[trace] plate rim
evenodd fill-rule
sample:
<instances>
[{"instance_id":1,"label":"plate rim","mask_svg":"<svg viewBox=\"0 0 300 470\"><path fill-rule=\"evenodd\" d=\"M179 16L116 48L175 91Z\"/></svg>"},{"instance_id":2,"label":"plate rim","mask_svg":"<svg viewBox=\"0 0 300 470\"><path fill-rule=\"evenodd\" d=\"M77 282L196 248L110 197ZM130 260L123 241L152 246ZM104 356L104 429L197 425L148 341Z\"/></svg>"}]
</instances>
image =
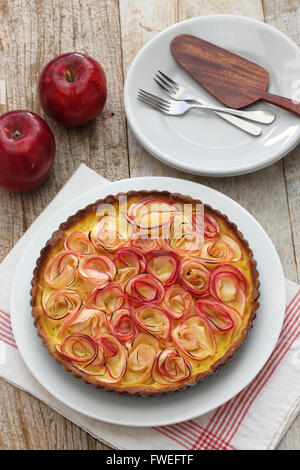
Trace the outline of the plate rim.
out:
<instances>
[{"instance_id":1,"label":"plate rim","mask_svg":"<svg viewBox=\"0 0 300 470\"><path fill-rule=\"evenodd\" d=\"M67 203L54 214L50 216L47 222L41 225L26 247L16 269L13 281L11 293L11 318L12 328L19 351L25 363L38 382L53 396L65 405L82 414L98 421L125 426L134 427L145 427L145 424L141 422L121 422L116 419L100 418L73 404L50 387L38 371L36 371L26 356L26 352L23 343L19 339L20 330L17 329L18 321L18 315L15 314L14 301L14 295L17 283L19 287L18 275L20 276L22 262L32 250L33 245L40 235L45 229L50 230L51 223L55 222L57 227L58 219L66 217L62 214L70 207L77 204L84 198L90 197L95 198L97 191L107 191L107 195L112 194L113 187L130 181L134 183L137 179L142 182L148 180L149 182L163 180L163 181L170 180L176 182L183 181L196 187L200 187L199 192L201 195L201 187L213 195L216 194L243 212L250 220L254 221L267 240L269 246L272 251L280 272L278 274L283 289L282 296L282 312L280 325L267 352L259 363L254 374L247 378L230 397L223 398L214 406L200 413L196 412L190 413L184 417L179 419L163 419L146 424L147 427L156 426L162 426L181 422L201 416L224 404L239 393L254 379L264 366L272 353L278 340L281 331L284 318L286 290L285 285L285 278L279 256L269 236L259 222L241 205L226 195L216 190L200 184L179 178L153 176L148 177L143 177L129 178L101 185L85 192ZM187 193L186 188L182 193Z\"/></svg>"},{"instance_id":2,"label":"plate rim","mask_svg":"<svg viewBox=\"0 0 300 470\"><path fill-rule=\"evenodd\" d=\"M266 168L281 159L293 150L300 143L300 128L286 148L278 150L266 160L260 164L249 165L243 169L226 169L222 168L211 171L206 169L202 169L195 165L191 164L187 165L183 162L173 160L169 153L161 150L148 139L144 136L143 132L138 129L135 124L134 112L131 108L128 90L129 84L131 77L134 73L135 66L147 49L154 43L159 40L161 36L182 25L204 21L209 19L220 18L227 20L243 21L246 23L252 23L266 28L279 36L284 40L300 55L300 47L290 38L284 33L275 27L257 19L239 15L213 14L207 15L199 16L178 22L164 29L157 34L143 45L134 58L129 67L125 78L123 98L126 117L131 129L139 143L153 156L162 162L178 170L198 175L220 177L241 175L251 173Z\"/></svg>"}]
</instances>

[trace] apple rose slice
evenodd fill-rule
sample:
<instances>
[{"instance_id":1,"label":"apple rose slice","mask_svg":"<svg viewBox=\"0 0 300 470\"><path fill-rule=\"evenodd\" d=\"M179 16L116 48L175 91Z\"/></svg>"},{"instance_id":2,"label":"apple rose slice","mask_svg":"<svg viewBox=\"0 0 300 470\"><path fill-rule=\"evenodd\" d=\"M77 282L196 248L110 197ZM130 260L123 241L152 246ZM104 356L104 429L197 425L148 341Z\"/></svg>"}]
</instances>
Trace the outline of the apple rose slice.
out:
<instances>
[{"instance_id":1,"label":"apple rose slice","mask_svg":"<svg viewBox=\"0 0 300 470\"><path fill-rule=\"evenodd\" d=\"M226 303L234 308L243 316L246 304L246 297L248 289L248 281L244 274L240 270L233 266L228 264L223 264L217 267L212 271L210 279L210 292L213 297L219 301Z\"/></svg>"},{"instance_id":2,"label":"apple rose slice","mask_svg":"<svg viewBox=\"0 0 300 470\"><path fill-rule=\"evenodd\" d=\"M126 292L133 303L160 303L163 298L165 290L163 285L160 281L149 274L144 273L136 276L129 280L125 287Z\"/></svg>"},{"instance_id":3,"label":"apple rose slice","mask_svg":"<svg viewBox=\"0 0 300 470\"><path fill-rule=\"evenodd\" d=\"M177 207L173 203L166 200L151 196L142 199L136 203L131 205L128 210L125 216L129 223L139 229L148 231L153 229L157 229L161 227L166 224L169 224L172 219L177 211Z\"/></svg>"},{"instance_id":4,"label":"apple rose slice","mask_svg":"<svg viewBox=\"0 0 300 470\"><path fill-rule=\"evenodd\" d=\"M196 308L199 313L204 318L210 323L211 327L215 332L220 333L225 333L233 328L234 322L230 314L230 309L231 308L220 302L205 299L201 299L196 302Z\"/></svg>"},{"instance_id":5,"label":"apple rose slice","mask_svg":"<svg viewBox=\"0 0 300 470\"><path fill-rule=\"evenodd\" d=\"M190 313L193 305L193 299L190 293L179 284L173 284L167 288L165 294L163 302L163 307L170 317L177 319L181 318L184 314Z\"/></svg>"},{"instance_id":6,"label":"apple rose slice","mask_svg":"<svg viewBox=\"0 0 300 470\"><path fill-rule=\"evenodd\" d=\"M45 271L44 276L46 283L53 288L58 289L69 286L76 280L77 276L77 270L79 263L79 261L75 253L70 251L62 251L55 256L48 264Z\"/></svg>"},{"instance_id":7,"label":"apple rose slice","mask_svg":"<svg viewBox=\"0 0 300 470\"><path fill-rule=\"evenodd\" d=\"M205 244L202 250L201 255L201 259L207 263L213 264L223 262L235 262L241 260L241 251L239 246L235 240L230 236L222 232L219 239Z\"/></svg>"},{"instance_id":8,"label":"apple rose slice","mask_svg":"<svg viewBox=\"0 0 300 470\"><path fill-rule=\"evenodd\" d=\"M141 272L143 272L145 268L146 262L145 258L141 252L137 249L131 248L123 248L116 254L113 260L117 268L116 280L122 284L126 284L130 279Z\"/></svg>"},{"instance_id":9,"label":"apple rose slice","mask_svg":"<svg viewBox=\"0 0 300 470\"><path fill-rule=\"evenodd\" d=\"M219 238L220 232L219 224L213 216L206 213L203 214L202 212L192 211L192 221L194 229L204 235L204 239L210 241L216 240Z\"/></svg>"},{"instance_id":10,"label":"apple rose slice","mask_svg":"<svg viewBox=\"0 0 300 470\"><path fill-rule=\"evenodd\" d=\"M196 303L196 307L201 317L206 319L209 323L214 331L217 344L221 342L223 348L228 346L236 332L239 332L242 325L242 318L238 312L233 308L220 302L201 299Z\"/></svg>"},{"instance_id":11,"label":"apple rose slice","mask_svg":"<svg viewBox=\"0 0 300 470\"><path fill-rule=\"evenodd\" d=\"M135 318L138 325L144 330L159 338L163 339L167 339L169 335L170 331L171 322L168 316L161 308L156 305L145 305L135 310Z\"/></svg>"},{"instance_id":12,"label":"apple rose slice","mask_svg":"<svg viewBox=\"0 0 300 470\"><path fill-rule=\"evenodd\" d=\"M127 303L126 295L125 294L118 283L110 283L103 287L95 289L87 299L86 302L86 306L89 308L94 308L102 310L109 316L115 311L125 307Z\"/></svg>"},{"instance_id":13,"label":"apple rose slice","mask_svg":"<svg viewBox=\"0 0 300 470\"><path fill-rule=\"evenodd\" d=\"M87 363L92 361L97 355L98 350L97 343L93 339L86 335L82 334L74 334L69 336L64 339L60 346L57 346L57 350L67 359L73 362L83 363Z\"/></svg>"},{"instance_id":14,"label":"apple rose slice","mask_svg":"<svg viewBox=\"0 0 300 470\"><path fill-rule=\"evenodd\" d=\"M182 285L192 293L197 296L205 296L209 294L209 285L210 273L209 271L198 258L187 258L181 262L179 270L179 275Z\"/></svg>"},{"instance_id":15,"label":"apple rose slice","mask_svg":"<svg viewBox=\"0 0 300 470\"><path fill-rule=\"evenodd\" d=\"M197 255L201 250L203 246L203 234L195 230L191 218L186 216L182 213L177 213L170 224L165 226L163 230L163 234L162 245L166 250L173 251L179 254L184 255Z\"/></svg>"},{"instance_id":16,"label":"apple rose slice","mask_svg":"<svg viewBox=\"0 0 300 470\"><path fill-rule=\"evenodd\" d=\"M65 249L68 250L72 251L78 255L90 255L95 253L95 249L88 237L85 233L79 231L75 231L70 234L65 241Z\"/></svg>"},{"instance_id":17,"label":"apple rose slice","mask_svg":"<svg viewBox=\"0 0 300 470\"><path fill-rule=\"evenodd\" d=\"M181 382L185 380L190 376L192 371L191 366L187 360L182 356L180 355L175 347L171 346L161 351L156 360L152 369L152 376L154 381L160 384L165 385L171 383L176 383Z\"/></svg>"},{"instance_id":18,"label":"apple rose slice","mask_svg":"<svg viewBox=\"0 0 300 470\"><path fill-rule=\"evenodd\" d=\"M150 237L148 233L136 232L135 234L134 232L128 241L129 245L140 250L144 254L146 254L155 250L159 250L160 248L160 242L158 236L157 238L153 237Z\"/></svg>"},{"instance_id":19,"label":"apple rose slice","mask_svg":"<svg viewBox=\"0 0 300 470\"><path fill-rule=\"evenodd\" d=\"M80 275L82 279L87 281L93 284L97 284L99 287L105 285L110 281L114 280L117 270L116 266L112 260L105 256L91 255L87 255L81 257L78 270Z\"/></svg>"},{"instance_id":20,"label":"apple rose slice","mask_svg":"<svg viewBox=\"0 0 300 470\"><path fill-rule=\"evenodd\" d=\"M182 320L179 324L172 332L172 337L175 343L182 352L187 356L192 359L200 361L208 358L214 355L216 351L216 343L214 335L208 322L203 318L198 315L193 315Z\"/></svg>"},{"instance_id":21,"label":"apple rose slice","mask_svg":"<svg viewBox=\"0 0 300 470\"><path fill-rule=\"evenodd\" d=\"M136 333L135 324L131 314L130 310L124 308L115 311L111 316L109 325L112 333L115 336L122 342L131 342Z\"/></svg>"},{"instance_id":22,"label":"apple rose slice","mask_svg":"<svg viewBox=\"0 0 300 470\"><path fill-rule=\"evenodd\" d=\"M82 299L81 295L77 292L70 289L59 289L61 290L54 291L47 295L43 293L41 301L43 310L46 316L52 320L60 321L64 319L68 316L74 316L79 310L82 304Z\"/></svg>"},{"instance_id":23,"label":"apple rose slice","mask_svg":"<svg viewBox=\"0 0 300 470\"><path fill-rule=\"evenodd\" d=\"M127 238L127 231L121 226L119 218L116 215L106 214L101 216L99 220L93 228L90 233L90 238L95 247L109 251L114 252L118 250L125 245Z\"/></svg>"},{"instance_id":24,"label":"apple rose slice","mask_svg":"<svg viewBox=\"0 0 300 470\"><path fill-rule=\"evenodd\" d=\"M163 284L168 285L173 284L171 283L176 282L178 273L179 265L179 259L176 254L162 250L153 252L147 256L147 264L146 268L147 272L151 274L162 282Z\"/></svg>"},{"instance_id":25,"label":"apple rose slice","mask_svg":"<svg viewBox=\"0 0 300 470\"><path fill-rule=\"evenodd\" d=\"M156 338L151 335L143 333L139 333L134 339L129 352L129 356L127 362L127 368L126 375L124 378L124 382L132 384L138 384L143 383L151 377L151 373L154 362L157 355L160 350L159 344Z\"/></svg>"},{"instance_id":26,"label":"apple rose slice","mask_svg":"<svg viewBox=\"0 0 300 470\"><path fill-rule=\"evenodd\" d=\"M95 358L90 362L87 364L82 366L78 364L76 364L76 368L96 378L102 378L106 373L105 361L104 352L102 348L98 343L97 345L97 354Z\"/></svg>"},{"instance_id":27,"label":"apple rose slice","mask_svg":"<svg viewBox=\"0 0 300 470\"><path fill-rule=\"evenodd\" d=\"M111 383L115 383L121 380L126 371L127 361L127 353L125 348L119 340L113 336L109 334L104 334L100 339L100 344L103 349L105 361L106 372L105 376L100 377L102 382Z\"/></svg>"},{"instance_id":28,"label":"apple rose slice","mask_svg":"<svg viewBox=\"0 0 300 470\"><path fill-rule=\"evenodd\" d=\"M106 329L107 325L106 316L102 310L96 309L82 308L81 310L67 319L59 331L58 336L60 337L65 334L81 333L91 337L97 340Z\"/></svg>"}]
</instances>

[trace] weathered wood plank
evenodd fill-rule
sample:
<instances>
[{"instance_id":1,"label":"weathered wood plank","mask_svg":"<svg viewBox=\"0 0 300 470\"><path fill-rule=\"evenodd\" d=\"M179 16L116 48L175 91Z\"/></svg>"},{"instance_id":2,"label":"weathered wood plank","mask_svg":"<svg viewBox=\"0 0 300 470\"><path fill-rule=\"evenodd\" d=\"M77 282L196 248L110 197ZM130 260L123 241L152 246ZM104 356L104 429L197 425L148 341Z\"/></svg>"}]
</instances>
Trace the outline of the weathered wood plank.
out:
<instances>
[{"instance_id":1,"label":"weathered wood plank","mask_svg":"<svg viewBox=\"0 0 300 470\"><path fill-rule=\"evenodd\" d=\"M95 449L108 449L108 447L95 439L32 396L13 387L7 383L1 380L0 449L17 449L22 450L32 449L36 450L43 449L72 449L76 450Z\"/></svg>"},{"instance_id":2,"label":"weathered wood plank","mask_svg":"<svg viewBox=\"0 0 300 470\"><path fill-rule=\"evenodd\" d=\"M178 21L177 8L177 0L166 0L162 2L159 0L153 0L147 4L147 9L143 0L119 0L120 10L121 35L122 47L124 77L134 57L144 44L162 30ZM146 175L162 175L164 170L163 165L147 153L136 140L130 129L128 127L128 143L130 158L129 169L131 177ZM166 171L170 171L169 166Z\"/></svg>"},{"instance_id":3,"label":"weathered wood plank","mask_svg":"<svg viewBox=\"0 0 300 470\"><path fill-rule=\"evenodd\" d=\"M287 194L292 227L293 238L298 276L298 281L300 278L300 222L299 218L300 198L300 146L298 145L289 155L284 158L283 163L287 190ZM299 31L300 33L300 5L298 0L291 0L287 2L283 2L279 0L264 0L263 3L265 19L266 22L276 27L296 42L300 47ZM300 417L299 415L282 441L279 447L281 450L294 449L300 450Z\"/></svg>"},{"instance_id":4,"label":"weathered wood plank","mask_svg":"<svg viewBox=\"0 0 300 470\"><path fill-rule=\"evenodd\" d=\"M261 0L239 0L238 2L235 0L214 0L209 2L194 0L179 0L178 3L179 20L186 19L202 15L223 14L241 15L254 18L255 19L263 19L263 9Z\"/></svg>"},{"instance_id":5,"label":"weathered wood plank","mask_svg":"<svg viewBox=\"0 0 300 470\"><path fill-rule=\"evenodd\" d=\"M26 108L43 115L39 105L37 90L38 75L47 61L64 52L77 51L87 53L98 59L103 66L106 73L108 86L108 100L104 111L96 120L78 129L68 130L57 124L53 120L46 118L55 135L57 146L57 154L53 172L47 181L38 189L27 194L14 194L0 189L1 206L0 219L1 232L0 245L0 259L2 259L36 217L51 200L82 161L111 180L123 178L128 175L127 141L122 98L123 75L122 70L118 0L108 0L101 2L94 0L71 0L67 3L56 0L33 1L27 0L2 0L0 11L0 52L1 62L0 79L5 81L6 94L1 91L0 109L1 113L14 109ZM14 388L0 380L0 448L66 449L97 448L107 448L31 396Z\"/></svg>"}]
</instances>

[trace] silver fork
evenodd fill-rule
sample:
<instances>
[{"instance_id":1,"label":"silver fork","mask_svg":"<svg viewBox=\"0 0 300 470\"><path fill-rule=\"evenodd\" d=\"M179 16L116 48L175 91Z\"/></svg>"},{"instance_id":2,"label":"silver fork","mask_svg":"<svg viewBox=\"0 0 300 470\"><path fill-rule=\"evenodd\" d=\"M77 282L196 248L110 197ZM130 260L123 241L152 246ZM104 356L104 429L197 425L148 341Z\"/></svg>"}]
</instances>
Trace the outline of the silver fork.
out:
<instances>
[{"instance_id":1,"label":"silver fork","mask_svg":"<svg viewBox=\"0 0 300 470\"><path fill-rule=\"evenodd\" d=\"M202 98L197 97L191 92L181 85L173 80L165 74L159 70L154 79L159 86L173 99L178 100L194 101L200 104L215 107L213 105ZM245 117L249 119L249 112L251 120L251 114L257 121L265 124L269 124L273 122L275 118L274 114L268 111L241 111L248 114ZM214 112L224 119L228 121L237 127L247 131L248 127L247 123L238 117L220 112Z\"/></svg>"},{"instance_id":2,"label":"silver fork","mask_svg":"<svg viewBox=\"0 0 300 470\"><path fill-rule=\"evenodd\" d=\"M177 83L165 74L163 72L159 71L155 76L154 80L172 99L180 101L195 101L202 105L209 106L211 110L221 109L220 107L206 102L201 98L195 96L185 88ZM254 111L242 111L229 108L223 108L224 111L231 114L260 123L269 124L273 122L275 118L275 114L269 111L256 110Z\"/></svg>"},{"instance_id":3,"label":"silver fork","mask_svg":"<svg viewBox=\"0 0 300 470\"><path fill-rule=\"evenodd\" d=\"M172 99L167 100L159 97L139 88L138 95L138 99L149 106L166 114L171 115L178 116L182 115L186 113L192 109L200 109L219 110L223 110L223 108L217 108L209 106L197 104L191 104L184 101L176 101ZM254 124L244 121L240 119L243 123L243 127L239 126L241 128L252 135L257 136L261 135L262 129ZM235 117L234 115L229 117ZM226 110L227 113L227 107Z\"/></svg>"}]
</instances>

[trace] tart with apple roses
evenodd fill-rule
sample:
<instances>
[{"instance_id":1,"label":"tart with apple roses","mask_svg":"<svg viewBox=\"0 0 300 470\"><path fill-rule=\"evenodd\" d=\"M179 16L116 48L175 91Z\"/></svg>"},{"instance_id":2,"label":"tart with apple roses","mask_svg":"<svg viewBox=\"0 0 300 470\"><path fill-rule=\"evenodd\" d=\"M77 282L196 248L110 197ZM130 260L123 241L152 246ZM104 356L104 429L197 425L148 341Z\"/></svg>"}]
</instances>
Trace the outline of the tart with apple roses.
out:
<instances>
[{"instance_id":1,"label":"tart with apple roses","mask_svg":"<svg viewBox=\"0 0 300 470\"><path fill-rule=\"evenodd\" d=\"M188 196L157 191L132 191L100 200L79 211L60 226L42 250L34 271L31 294L32 312L38 332L51 355L75 376L95 386L120 393L147 395L174 392L205 378L228 360L247 336L258 307L258 273L252 251L235 224L217 210Z\"/></svg>"}]
</instances>

